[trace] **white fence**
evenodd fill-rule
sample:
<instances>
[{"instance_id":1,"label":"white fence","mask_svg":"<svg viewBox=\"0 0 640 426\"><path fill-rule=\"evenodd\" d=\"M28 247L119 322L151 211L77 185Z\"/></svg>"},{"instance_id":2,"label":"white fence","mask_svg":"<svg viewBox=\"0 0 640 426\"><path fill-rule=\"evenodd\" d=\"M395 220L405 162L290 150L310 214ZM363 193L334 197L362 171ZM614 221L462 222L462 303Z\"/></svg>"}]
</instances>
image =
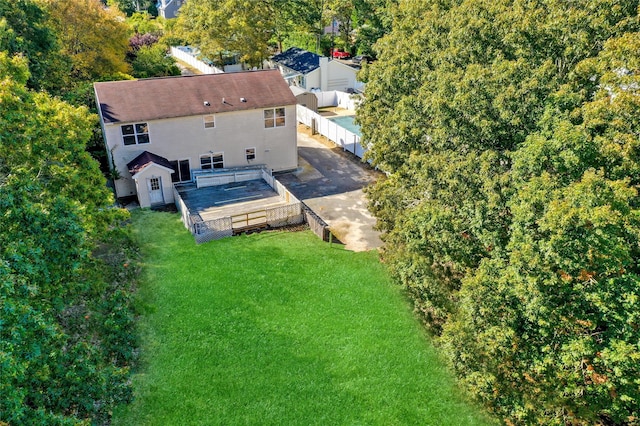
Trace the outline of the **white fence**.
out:
<instances>
[{"instance_id":1,"label":"white fence","mask_svg":"<svg viewBox=\"0 0 640 426\"><path fill-rule=\"evenodd\" d=\"M361 94L351 94L335 90L333 91L312 91L318 99L318 107L337 106L349 110L356 110L362 100Z\"/></svg>"},{"instance_id":2,"label":"white fence","mask_svg":"<svg viewBox=\"0 0 640 426\"><path fill-rule=\"evenodd\" d=\"M181 219L185 227L190 230L192 229L192 221L190 213L186 205L182 199L176 187L174 185L173 189L174 197L174 202L177 209L181 215Z\"/></svg>"},{"instance_id":3,"label":"white fence","mask_svg":"<svg viewBox=\"0 0 640 426\"><path fill-rule=\"evenodd\" d=\"M170 50L172 56L186 63L196 69L205 74L212 74L223 73L224 71L216 67L207 64L197 58L196 54L193 49L187 46L172 46Z\"/></svg>"},{"instance_id":4,"label":"white fence","mask_svg":"<svg viewBox=\"0 0 640 426\"><path fill-rule=\"evenodd\" d=\"M224 170L208 171L194 171L193 176L195 180L197 189L198 188L221 185L225 184L259 179L263 178L264 170L264 166L258 166L262 168L256 168L257 166L251 166L244 168L232 168Z\"/></svg>"},{"instance_id":5,"label":"white fence","mask_svg":"<svg viewBox=\"0 0 640 426\"><path fill-rule=\"evenodd\" d=\"M340 126L334 122L316 113L301 105L297 105L297 118L298 122L302 123L312 128L312 132L316 132L326 137L337 145L361 158L365 155L365 150L360 143L360 136Z\"/></svg>"}]
</instances>

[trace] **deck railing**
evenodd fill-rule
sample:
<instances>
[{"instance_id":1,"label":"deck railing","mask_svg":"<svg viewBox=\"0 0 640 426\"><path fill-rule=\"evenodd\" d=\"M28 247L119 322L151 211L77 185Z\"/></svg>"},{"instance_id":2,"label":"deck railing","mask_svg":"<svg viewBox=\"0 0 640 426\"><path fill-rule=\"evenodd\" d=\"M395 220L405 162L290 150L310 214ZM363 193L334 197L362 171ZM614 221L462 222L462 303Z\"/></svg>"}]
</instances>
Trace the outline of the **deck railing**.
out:
<instances>
[{"instance_id":1,"label":"deck railing","mask_svg":"<svg viewBox=\"0 0 640 426\"><path fill-rule=\"evenodd\" d=\"M183 224L193 235L197 243L201 243L230 236L248 230L260 228L277 228L304 223L307 213L303 213L303 204L294 196L264 168L258 168L258 173L255 178L262 179L274 189L287 204L283 206L254 210L249 212L204 221L199 214L192 214L178 191L174 186L174 195L176 208L180 212ZM244 175L250 171L246 169L231 171L231 174L238 173ZM197 177L206 179L214 176L210 173ZM220 175L230 176L224 172Z\"/></svg>"}]
</instances>

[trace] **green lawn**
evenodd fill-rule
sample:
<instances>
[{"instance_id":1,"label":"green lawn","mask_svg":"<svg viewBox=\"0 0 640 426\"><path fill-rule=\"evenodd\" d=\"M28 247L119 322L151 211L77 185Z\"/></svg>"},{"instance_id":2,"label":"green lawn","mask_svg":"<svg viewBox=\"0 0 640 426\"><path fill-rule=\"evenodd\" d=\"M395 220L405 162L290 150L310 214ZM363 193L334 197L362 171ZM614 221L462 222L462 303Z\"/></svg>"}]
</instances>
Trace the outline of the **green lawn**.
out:
<instances>
[{"instance_id":1,"label":"green lawn","mask_svg":"<svg viewBox=\"0 0 640 426\"><path fill-rule=\"evenodd\" d=\"M114 425L428 425L489 424L482 411L467 402L443 366L401 292L392 285L375 253L353 253L323 242L310 232L270 232L224 239L197 246L175 214L139 211L133 214L134 226L143 250L145 275L141 294L147 308L140 325L142 337L142 365L134 378L135 402L114 412Z\"/></svg>"}]
</instances>

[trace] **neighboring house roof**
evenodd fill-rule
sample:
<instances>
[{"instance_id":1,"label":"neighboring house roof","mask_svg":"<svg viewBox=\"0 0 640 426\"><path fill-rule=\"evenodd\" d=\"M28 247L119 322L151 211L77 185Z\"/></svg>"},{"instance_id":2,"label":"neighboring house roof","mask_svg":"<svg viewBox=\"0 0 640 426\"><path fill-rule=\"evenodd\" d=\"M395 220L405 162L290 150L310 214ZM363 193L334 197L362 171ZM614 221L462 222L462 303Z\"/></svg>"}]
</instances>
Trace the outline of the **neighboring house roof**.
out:
<instances>
[{"instance_id":1,"label":"neighboring house roof","mask_svg":"<svg viewBox=\"0 0 640 426\"><path fill-rule=\"evenodd\" d=\"M320 67L320 55L295 47L292 47L281 53L273 56L271 60L302 74L307 74Z\"/></svg>"},{"instance_id":2,"label":"neighboring house roof","mask_svg":"<svg viewBox=\"0 0 640 426\"><path fill-rule=\"evenodd\" d=\"M175 171L171 163L167 159L156 154L152 153L148 151L145 151L139 155L127 164L127 167L131 175L133 176L142 171L146 168L155 164L156 165L166 168L172 171Z\"/></svg>"},{"instance_id":3,"label":"neighboring house roof","mask_svg":"<svg viewBox=\"0 0 640 426\"><path fill-rule=\"evenodd\" d=\"M107 124L132 122L247 110L296 104L295 98L278 70L260 70L234 73L227 73L106 82L100 82L93 84L103 121Z\"/></svg>"}]
</instances>

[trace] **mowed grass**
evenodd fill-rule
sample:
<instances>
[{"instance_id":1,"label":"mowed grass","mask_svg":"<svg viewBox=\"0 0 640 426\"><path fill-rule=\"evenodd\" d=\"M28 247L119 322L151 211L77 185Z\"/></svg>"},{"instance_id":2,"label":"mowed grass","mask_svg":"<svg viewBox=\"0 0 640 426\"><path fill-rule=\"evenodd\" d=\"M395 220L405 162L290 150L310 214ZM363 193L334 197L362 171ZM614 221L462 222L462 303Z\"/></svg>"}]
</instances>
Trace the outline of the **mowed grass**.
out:
<instances>
[{"instance_id":1,"label":"mowed grass","mask_svg":"<svg viewBox=\"0 0 640 426\"><path fill-rule=\"evenodd\" d=\"M119 408L114 415L114 425L473 425L490 423L480 409L468 403L439 359L401 292L391 283L375 253L354 253L321 241L310 232L274 232L235 237L197 245L175 214L142 211L133 213L134 225L144 253L144 283L141 294L147 309L140 322L142 338L142 363L134 378L135 400L131 405Z\"/></svg>"}]
</instances>

